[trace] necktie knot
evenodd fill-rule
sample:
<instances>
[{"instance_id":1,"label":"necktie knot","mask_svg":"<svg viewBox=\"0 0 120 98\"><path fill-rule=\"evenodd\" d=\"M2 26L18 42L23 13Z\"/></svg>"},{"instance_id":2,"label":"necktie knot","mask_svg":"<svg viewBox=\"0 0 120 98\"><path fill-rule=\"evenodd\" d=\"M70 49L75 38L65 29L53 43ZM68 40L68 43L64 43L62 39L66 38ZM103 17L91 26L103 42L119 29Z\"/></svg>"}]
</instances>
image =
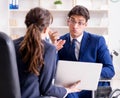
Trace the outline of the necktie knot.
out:
<instances>
[{"instance_id":1,"label":"necktie knot","mask_svg":"<svg viewBox=\"0 0 120 98\"><path fill-rule=\"evenodd\" d=\"M76 43L74 43L78 40L74 39L72 41L72 47L75 48Z\"/></svg>"}]
</instances>

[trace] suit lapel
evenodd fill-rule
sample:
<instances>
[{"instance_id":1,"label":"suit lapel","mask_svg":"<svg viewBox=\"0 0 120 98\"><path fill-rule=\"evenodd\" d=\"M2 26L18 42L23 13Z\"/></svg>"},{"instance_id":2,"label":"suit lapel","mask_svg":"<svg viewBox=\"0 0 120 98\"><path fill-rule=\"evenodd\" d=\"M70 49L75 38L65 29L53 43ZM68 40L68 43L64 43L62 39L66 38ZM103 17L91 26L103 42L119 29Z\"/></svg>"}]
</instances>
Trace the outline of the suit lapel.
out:
<instances>
[{"instance_id":1,"label":"suit lapel","mask_svg":"<svg viewBox=\"0 0 120 98\"><path fill-rule=\"evenodd\" d=\"M66 44L67 43L66 45L68 46L65 46L69 48L67 48L68 50L67 49L69 56L70 60L75 61L77 60L74 53L73 55L71 51L70 52L71 46L70 34L68 34L67 38L66 42L67 40Z\"/></svg>"},{"instance_id":2,"label":"suit lapel","mask_svg":"<svg viewBox=\"0 0 120 98\"><path fill-rule=\"evenodd\" d=\"M83 57L85 52L86 52L87 47L89 43L89 37L88 33L84 32L84 33L81 43L79 54L79 59L78 60L80 61L82 57Z\"/></svg>"}]
</instances>

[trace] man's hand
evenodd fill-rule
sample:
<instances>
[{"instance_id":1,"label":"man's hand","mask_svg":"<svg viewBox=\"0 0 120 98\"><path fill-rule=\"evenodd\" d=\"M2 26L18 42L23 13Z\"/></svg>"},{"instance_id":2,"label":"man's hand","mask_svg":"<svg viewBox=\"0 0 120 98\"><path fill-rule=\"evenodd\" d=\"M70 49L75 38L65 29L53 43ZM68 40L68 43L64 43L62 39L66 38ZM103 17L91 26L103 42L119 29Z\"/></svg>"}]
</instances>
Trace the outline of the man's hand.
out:
<instances>
[{"instance_id":1,"label":"man's hand","mask_svg":"<svg viewBox=\"0 0 120 98\"><path fill-rule=\"evenodd\" d=\"M63 46L65 44L65 40L60 39L59 41L58 38L59 40L59 35L57 31L53 32L50 30L49 32L49 36L52 42L52 44L54 44L55 45L57 50L59 51Z\"/></svg>"},{"instance_id":2,"label":"man's hand","mask_svg":"<svg viewBox=\"0 0 120 98\"><path fill-rule=\"evenodd\" d=\"M65 40L60 39L60 40L57 41L53 44L57 47L55 48L59 51L62 47L63 48L64 43L65 45Z\"/></svg>"},{"instance_id":3,"label":"man's hand","mask_svg":"<svg viewBox=\"0 0 120 98\"><path fill-rule=\"evenodd\" d=\"M53 44L57 42L56 41L59 39L59 35L57 31L54 31L54 32L50 30L49 32L49 36Z\"/></svg>"}]
</instances>

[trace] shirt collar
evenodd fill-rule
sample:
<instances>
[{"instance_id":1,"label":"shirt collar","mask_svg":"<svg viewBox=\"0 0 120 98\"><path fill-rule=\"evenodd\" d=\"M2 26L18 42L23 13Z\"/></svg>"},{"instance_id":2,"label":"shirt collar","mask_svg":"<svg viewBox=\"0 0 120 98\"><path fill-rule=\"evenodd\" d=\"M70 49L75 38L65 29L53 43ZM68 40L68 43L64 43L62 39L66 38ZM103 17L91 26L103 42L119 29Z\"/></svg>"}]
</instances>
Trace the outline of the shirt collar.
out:
<instances>
[{"instance_id":1,"label":"shirt collar","mask_svg":"<svg viewBox=\"0 0 120 98\"><path fill-rule=\"evenodd\" d=\"M77 38L75 39L80 43L81 43L82 37L83 37L83 33ZM70 39L72 42L73 39L71 35L70 34Z\"/></svg>"}]
</instances>

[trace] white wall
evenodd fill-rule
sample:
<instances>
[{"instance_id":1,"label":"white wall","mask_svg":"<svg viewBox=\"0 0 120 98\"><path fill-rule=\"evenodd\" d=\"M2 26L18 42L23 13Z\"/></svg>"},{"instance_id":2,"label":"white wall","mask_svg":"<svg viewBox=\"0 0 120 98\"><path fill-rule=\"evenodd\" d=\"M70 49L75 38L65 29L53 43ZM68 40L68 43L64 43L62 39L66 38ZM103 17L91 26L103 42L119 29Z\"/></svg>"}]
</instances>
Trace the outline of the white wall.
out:
<instances>
[{"instance_id":1,"label":"white wall","mask_svg":"<svg viewBox=\"0 0 120 98\"><path fill-rule=\"evenodd\" d=\"M110 2L110 10L109 17L110 15L109 20L110 18L109 23L110 21L109 32L110 36L109 37L109 41L110 49L114 50L112 49L114 49L118 51L120 54L120 10L119 12L120 6L120 0L117 1L119 2ZM119 61L119 66L120 64L120 59Z\"/></svg>"},{"instance_id":2,"label":"white wall","mask_svg":"<svg viewBox=\"0 0 120 98\"><path fill-rule=\"evenodd\" d=\"M120 6L120 0L117 2L110 2L110 13L109 14L110 18L109 16L110 21L109 19L110 27L109 25L110 29L109 27L110 31L109 30L110 37L109 41L110 49L116 49L120 51L120 35L119 37L120 33L120 10L119 12Z\"/></svg>"},{"instance_id":3,"label":"white wall","mask_svg":"<svg viewBox=\"0 0 120 98\"><path fill-rule=\"evenodd\" d=\"M8 34L8 0L0 0L0 31L2 31Z\"/></svg>"},{"instance_id":4,"label":"white wall","mask_svg":"<svg viewBox=\"0 0 120 98\"><path fill-rule=\"evenodd\" d=\"M111 2L110 0L110 10L109 17L110 15L109 20L110 18L109 23L110 23L109 28L109 35L110 33L109 38L109 48L112 50L117 50L115 51L119 52L119 56L115 56L114 54L113 58L113 62L115 69L116 74L114 78L113 85L113 89L116 88L120 88L120 10L119 12L120 6L120 0L117 1L119 2Z\"/></svg>"}]
</instances>

